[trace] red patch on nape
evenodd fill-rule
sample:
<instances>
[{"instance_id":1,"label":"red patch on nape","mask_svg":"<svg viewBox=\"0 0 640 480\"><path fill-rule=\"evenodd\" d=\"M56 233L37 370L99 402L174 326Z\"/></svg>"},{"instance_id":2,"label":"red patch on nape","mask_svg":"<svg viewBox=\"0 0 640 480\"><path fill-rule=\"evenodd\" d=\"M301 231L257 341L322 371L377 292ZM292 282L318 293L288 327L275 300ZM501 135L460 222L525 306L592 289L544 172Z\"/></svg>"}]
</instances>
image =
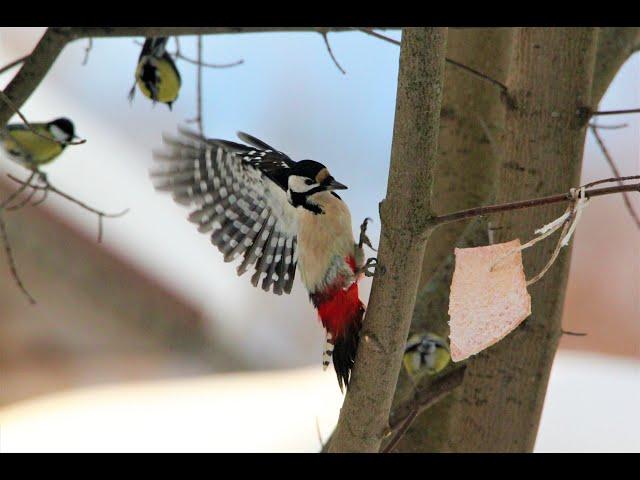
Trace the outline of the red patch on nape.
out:
<instances>
[{"instance_id":1,"label":"red patch on nape","mask_svg":"<svg viewBox=\"0 0 640 480\"><path fill-rule=\"evenodd\" d=\"M362 314L364 310L364 306L359 299L358 290L358 285L354 282L346 290L341 288L335 290L331 296L317 307L318 313L325 329L332 334L334 339L340 337L344 331L346 325L360 322L362 318Z\"/></svg>"}]
</instances>

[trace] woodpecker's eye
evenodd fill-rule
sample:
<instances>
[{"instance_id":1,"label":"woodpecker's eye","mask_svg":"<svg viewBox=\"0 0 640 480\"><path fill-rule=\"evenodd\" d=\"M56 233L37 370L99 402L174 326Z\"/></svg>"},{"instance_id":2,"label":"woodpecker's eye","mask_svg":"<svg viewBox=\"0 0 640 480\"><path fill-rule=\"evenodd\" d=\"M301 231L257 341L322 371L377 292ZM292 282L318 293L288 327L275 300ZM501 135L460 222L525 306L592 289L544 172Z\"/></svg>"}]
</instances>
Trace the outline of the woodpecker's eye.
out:
<instances>
[{"instance_id":1,"label":"woodpecker's eye","mask_svg":"<svg viewBox=\"0 0 640 480\"><path fill-rule=\"evenodd\" d=\"M313 180L307 178L307 179L304 180L305 184L308 185L312 185L314 183Z\"/></svg>"}]
</instances>

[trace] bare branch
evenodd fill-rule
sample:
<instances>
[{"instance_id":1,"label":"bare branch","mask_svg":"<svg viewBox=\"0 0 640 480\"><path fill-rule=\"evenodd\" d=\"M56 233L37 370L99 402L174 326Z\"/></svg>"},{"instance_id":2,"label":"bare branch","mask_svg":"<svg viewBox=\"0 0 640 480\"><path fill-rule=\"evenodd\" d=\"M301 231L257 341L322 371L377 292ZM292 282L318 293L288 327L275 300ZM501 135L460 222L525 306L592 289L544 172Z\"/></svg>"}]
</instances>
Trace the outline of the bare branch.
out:
<instances>
[{"instance_id":1,"label":"bare branch","mask_svg":"<svg viewBox=\"0 0 640 480\"><path fill-rule=\"evenodd\" d=\"M203 68L202 59L202 37L200 34L197 38L197 51L198 59L196 62L197 67L196 86L197 97L196 100L196 109L197 113L195 118L186 121L189 123L196 123L201 137L204 137L202 110L202 66Z\"/></svg>"},{"instance_id":2,"label":"bare branch","mask_svg":"<svg viewBox=\"0 0 640 480\"><path fill-rule=\"evenodd\" d=\"M445 61L470 73L478 77L495 85L501 89L503 93L507 93L507 88L505 84L479 71L465 65L452 59L445 57ZM367 34L399 46L400 42L392 38L376 32L370 28L356 28L366 34Z\"/></svg>"},{"instance_id":3,"label":"bare branch","mask_svg":"<svg viewBox=\"0 0 640 480\"><path fill-rule=\"evenodd\" d=\"M617 177L621 177L620 172L611 155L606 147L602 138L597 130L597 127L590 125L590 129L594 136L613 173ZM638 228L640 228L640 219L634 209L628 194L627 192L623 192L622 194L625 205L628 211ZM619 185L622 185L622 181L618 181Z\"/></svg>"},{"instance_id":4,"label":"bare branch","mask_svg":"<svg viewBox=\"0 0 640 480\"><path fill-rule=\"evenodd\" d=\"M229 68L241 65L245 62L243 59L238 60L233 62L220 64L215 64L196 60L188 57L178 51L169 54L173 57L195 65L200 65L207 68L214 68L216 69Z\"/></svg>"},{"instance_id":5,"label":"bare branch","mask_svg":"<svg viewBox=\"0 0 640 480\"><path fill-rule=\"evenodd\" d=\"M595 111L591 112L591 115L594 116L616 115L623 114L629 114L640 113L640 108L636 108L632 109L617 110L605 111Z\"/></svg>"},{"instance_id":6,"label":"bare branch","mask_svg":"<svg viewBox=\"0 0 640 480\"><path fill-rule=\"evenodd\" d=\"M41 172L37 172L38 178L44 185L37 185L30 183L31 178L33 178L33 175L25 182L9 174L8 177L13 181L25 188L31 188L31 189L44 192L45 196L49 192L55 193L65 199L94 214L98 217L98 236L97 241L101 244L103 229L103 218L118 218L128 213L129 208L117 213L107 213L96 209L60 190L55 187L50 183L45 174ZM43 198L38 204L45 200Z\"/></svg>"},{"instance_id":7,"label":"bare branch","mask_svg":"<svg viewBox=\"0 0 640 480\"><path fill-rule=\"evenodd\" d=\"M207 63L199 59L193 59L186 56L182 54L180 46L179 37L175 36L174 39L176 44L176 48L175 52L169 54L175 59L179 59L195 65L197 65L209 68L228 68L240 65L244 63L243 59L233 62L225 64L219 64Z\"/></svg>"},{"instance_id":8,"label":"bare branch","mask_svg":"<svg viewBox=\"0 0 640 480\"><path fill-rule=\"evenodd\" d=\"M591 93L591 105L598 105L607 89L620 68L633 53L640 43L640 27L600 27L597 40L597 49Z\"/></svg>"},{"instance_id":9,"label":"bare branch","mask_svg":"<svg viewBox=\"0 0 640 480\"><path fill-rule=\"evenodd\" d=\"M24 56L17 59L1 68L0 69L0 74L2 74L11 69L19 65L25 61L30 55L31 54L28 54Z\"/></svg>"},{"instance_id":10,"label":"bare branch","mask_svg":"<svg viewBox=\"0 0 640 480\"><path fill-rule=\"evenodd\" d=\"M93 38L89 37L87 46L85 49L85 54L82 62L82 66L83 66L87 65L90 53L93 47Z\"/></svg>"},{"instance_id":11,"label":"bare branch","mask_svg":"<svg viewBox=\"0 0 640 480\"><path fill-rule=\"evenodd\" d=\"M383 453L390 453L399 442L413 422L421 413L437 403L462 384L466 367L463 365L454 369L430 382L421 383L414 391L413 395L391 412L389 419L389 426L391 430L395 432L388 444L380 451Z\"/></svg>"},{"instance_id":12,"label":"bare branch","mask_svg":"<svg viewBox=\"0 0 640 480\"><path fill-rule=\"evenodd\" d=\"M573 201L573 197L570 191L566 193L539 198L489 206L473 208L438 216L434 216L426 220L429 226L436 226L455 221L501 212L516 210L557 203ZM587 198L591 198L610 194L635 191L640 192L640 183L628 185L621 185L614 187L606 187L598 189L587 190L585 194ZM602 182L618 181L619 182L625 179L633 179L640 178L640 176L633 176L629 177L623 177L604 180Z\"/></svg>"},{"instance_id":13,"label":"bare branch","mask_svg":"<svg viewBox=\"0 0 640 480\"><path fill-rule=\"evenodd\" d=\"M586 336L589 334L581 332L577 332L569 331L562 329L561 332L561 334L571 336L576 336L581 337Z\"/></svg>"},{"instance_id":14,"label":"bare branch","mask_svg":"<svg viewBox=\"0 0 640 480\"><path fill-rule=\"evenodd\" d=\"M322 36L329 54L331 58L336 66L342 73L342 74L346 74L346 72L341 66L335 57L328 39L327 30L325 29L318 29L319 32Z\"/></svg>"},{"instance_id":15,"label":"bare branch","mask_svg":"<svg viewBox=\"0 0 640 480\"><path fill-rule=\"evenodd\" d=\"M594 128L608 130L613 130L622 129L628 127L628 123L619 124L615 125L602 125L591 123L590 122L589 126Z\"/></svg>"},{"instance_id":16,"label":"bare branch","mask_svg":"<svg viewBox=\"0 0 640 480\"><path fill-rule=\"evenodd\" d=\"M72 32L75 38L81 38L92 37L96 38L115 37L142 37L165 36L177 36L200 35L223 34L258 33L267 32L312 32L317 30L317 27L73 27ZM327 27L331 31L352 31L351 27Z\"/></svg>"},{"instance_id":17,"label":"bare branch","mask_svg":"<svg viewBox=\"0 0 640 480\"><path fill-rule=\"evenodd\" d=\"M5 252L7 257L7 261L13 278L16 284L32 305L36 304L35 300L26 288L19 275L17 269L10 244L2 211L0 208L0 239L3 243Z\"/></svg>"},{"instance_id":18,"label":"bare branch","mask_svg":"<svg viewBox=\"0 0 640 480\"><path fill-rule=\"evenodd\" d=\"M23 66L5 89L5 93L15 106L19 109L38 86L64 47L71 41L82 38L133 37L201 35L270 32L309 32L316 31L317 27L49 27L31 54L25 57ZM8 106L0 105L0 128L6 125L13 112ZM330 31L350 31L349 27L329 27Z\"/></svg>"},{"instance_id":19,"label":"bare branch","mask_svg":"<svg viewBox=\"0 0 640 480\"><path fill-rule=\"evenodd\" d=\"M6 87L4 92L14 108L5 103L5 105L0 105L0 128L4 127L16 109L20 109L24 103L38 86L64 47L72 38L69 33L69 28L55 27L49 27L32 52L25 60L21 68Z\"/></svg>"}]
</instances>

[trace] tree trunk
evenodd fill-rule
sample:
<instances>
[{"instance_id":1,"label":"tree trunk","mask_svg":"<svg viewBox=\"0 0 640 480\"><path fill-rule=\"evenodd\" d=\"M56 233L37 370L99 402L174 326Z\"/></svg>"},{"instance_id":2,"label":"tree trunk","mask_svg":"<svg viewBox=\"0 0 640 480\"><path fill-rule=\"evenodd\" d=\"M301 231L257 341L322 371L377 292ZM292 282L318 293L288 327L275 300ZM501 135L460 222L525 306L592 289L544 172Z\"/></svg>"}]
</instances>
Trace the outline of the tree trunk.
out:
<instances>
[{"instance_id":1,"label":"tree trunk","mask_svg":"<svg viewBox=\"0 0 640 480\"><path fill-rule=\"evenodd\" d=\"M403 31L401 48L393 142L387 194L380 207L382 227L378 258L386 273L375 278L363 327L353 375L329 449L333 452L377 452L388 425L389 413L414 306L426 241L426 220L431 212L430 190L436 154L444 68L444 56L447 30L443 28L408 28Z\"/></svg>"},{"instance_id":2,"label":"tree trunk","mask_svg":"<svg viewBox=\"0 0 640 480\"><path fill-rule=\"evenodd\" d=\"M597 107L610 84L618 71L634 51L640 50L640 27L611 27L607 28L601 28L598 37L598 42L592 89L592 107Z\"/></svg>"},{"instance_id":3,"label":"tree trunk","mask_svg":"<svg viewBox=\"0 0 640 480\"><path fill-rule=\"evenodd\" d=\"M493 200L497 160L494 147L487 136L483 123L496 139L500 137L504 127L504 108L499 87L472 75L456 66L447 64L445 72L445 80L438 145L438 161L436 165L433 190L433 209L439 214L478 206ZM513 28L471 28L450 31L447 43L447 57L455 60L484 73L505 84L512 51ZM467 222L458 222L438 227L432 235L424 259L420 286L424 286L454 248L456 242L466 226Z\"/></svg>"},{"instance_id":4,"label":"tree trunk","mask_svg":"<svg viewBox=\"0 0 640 480\"><path fill-rule=\"evenodd\" d=\"M511 99L506 114L506 130L498 175L497 202L505 202L566 191L579 182L587 118L581 114L583 107L589 107L596 48L597 30L592 28L522 28L516 32L514 47L514 55L507 83ZM560 323L570 256L568 247L561 254L543 279L529 288L532 298L532 314L521 326L499 343L470 359L461 393L446 411L448 424L446 433L428 444L431 449L442 451L533 451L550 370L560 336ZM525 241L533 236L533 231L561 214L564 207L555 205L499 215L494 220L496 227L496 241L506 241L517 237ZM524 252L525 270L529 278L540 271L549 258L555 245L555 237Z\"/></svg>"},{"instance_id":5,"label":"tree trunk","mask_svg":"<svg viewBox=\"0 0 640 480\"><path fill-rule=\"evenodd\" d=\"M446 65L438 154L433 191L434 210L441 213L468 208L491 202L495 196L495 183L497 159L496 150L499 146L491 143L482 124L486 126L495 142L501 138L504 127L505 104L501 101L501 90L492 84L472 76L452 65ZM487 222L477 219L471 222L458 222L438 227L432 235L424 257L422 277L411 327L412 331L428 330L446 338L448 334L448 299L453 267L453 250L455 246L475 246L487 243ZM512 53L513 29L477 28L450 31L447 44L447 56L480 71L505 84ZM446 438L450 416L446 414L458 392L455 392L417 418L395 451L437 451ZM404 371L399 380L394 402L401 401L413 386ZM462 241L458 242L464 230Z\"/></svg>"}]
</instances>

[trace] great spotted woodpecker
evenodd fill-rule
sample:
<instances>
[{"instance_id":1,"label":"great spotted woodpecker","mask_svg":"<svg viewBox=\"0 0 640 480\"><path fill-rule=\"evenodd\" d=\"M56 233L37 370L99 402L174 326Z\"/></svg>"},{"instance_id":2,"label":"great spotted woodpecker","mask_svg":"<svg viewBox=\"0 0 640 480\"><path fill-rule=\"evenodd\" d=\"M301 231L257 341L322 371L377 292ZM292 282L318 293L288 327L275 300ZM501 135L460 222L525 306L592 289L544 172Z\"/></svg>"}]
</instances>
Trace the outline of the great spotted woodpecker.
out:
<instances>
[{"instance_id":1,"label":"great spotted woodpecker","mask_svg":"<svg viewBox=\"0 0 640 480\"><path fill-rule=\"evenodd\" d=\"M239 132L238 137L248 145L217 139L207 139L182 130L178 138L165 137L166 151L155 153L155 159L161 163L151 173L156 189L171 192L178 203L198 207L189 214L189 220L198 226L199 231L209 233L213 244L222 252L227 263L242 255L237 271L240 276L252 266L256 270L250 280L255 287L261 281L261 289L279 294L290 293L297 268L326 333L326 343L323 355L323 366L325 370L332 358L340 387L348 386L357 348L365 308L358 295L358 281L362 274L372 276L376 263L375 257L364 261L363 244L372 245L366 235L367 219L362 223L359 242L355 244L349 209L334 191L348 188L334 179L324 165L312 160L293 161L290 157L249 134Z\"/></svg>"}]
</instances>

